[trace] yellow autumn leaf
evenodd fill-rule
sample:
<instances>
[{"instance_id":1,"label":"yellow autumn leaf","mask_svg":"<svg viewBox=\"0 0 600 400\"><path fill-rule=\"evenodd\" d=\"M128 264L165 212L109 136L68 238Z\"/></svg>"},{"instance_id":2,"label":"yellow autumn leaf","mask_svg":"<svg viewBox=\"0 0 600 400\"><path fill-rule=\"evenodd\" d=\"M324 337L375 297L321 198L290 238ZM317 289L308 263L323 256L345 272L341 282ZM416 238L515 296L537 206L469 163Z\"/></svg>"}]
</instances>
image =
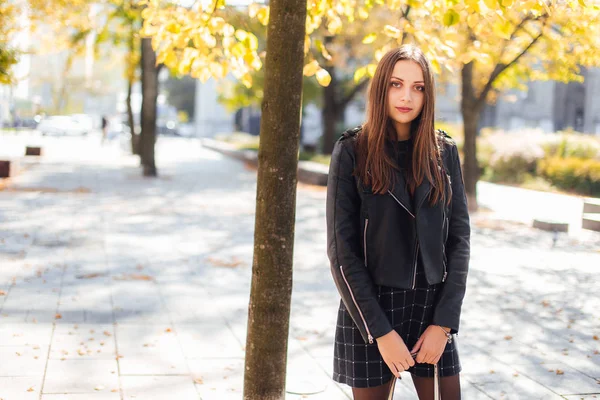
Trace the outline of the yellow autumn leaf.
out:
<instances>
[{"instance_id":1,"label":"yellow autumn leaf","mask_svg":"<svg viewBox=\"0 0 600 400\"><path fill-rule=\"evenodd\" d=\"M166 30L171 33L176 34L180 33L181 28L179 24L173 21L166 26Z\"/></svg>"},{"instance_id":2,"label":"yellow autumn leaf","mask_svg":"<svg viewBox=\"0 0 600 400\"><path fill-rule=\"evenodd\" d=\"M400 38L401 34L401 31L397 28L393 26L389 25L385 25L383 31L386 36L397 39Z\"/></svg>"},{"instance_id":3,"label":"yellow autumn leaf","mask_svg":"<svg viewBox=\"0 0 600 400\"><path fill-rule=\"evenodd\" d=\"M498 5L498 0L484 0L484 4L490 9L496 9Z\"/></svg>"},{"instance_id":4,"label":"yellow autumn leaf","mask_svg":"<svg viewBox=\"0 0 600 400\"><path fill-rule=\"evenodd\" d=\"M311 40L309 36L307 35L305 36L304 47L304 54L307 54L309 52L311 44Z\"/></svg>"},{"instance_id":5,"label":"yellow autumn leaf","mask_svg":"<svg viewBox=\"0 0 600 400\"><path fill-rule=\"evenodd\" d=\"M365 36L362 41L363 44L369 44L373 43L376 39L377 38L377 34L376 33L372 33Z\"/></svg>"},{"instance_id":6,"label":"yellow autumn leaf","mask_svg":"<svg viewBox=\"0 0 600 400\"><path fill-rule=\"evenodd\" d=\"M304 66L303 71L303 75L308 77L312 76L320 69L320 65L319 64L316 60L312 60L312 61Z\"/></svg>"},{"instance_id":7,"label":"yellow autumn leaf","mask_svg":"<svg viewBox=\"0 0 600 400\"><path fill-rule=\"evenodd\" d=\"M373 77L376 71L377 65L375 64L369 64L367 67L367 72L370 77Z\"/></svg>"},{"instance_id":8,"label":"yellow autumn leaf","mask_svg":"<svg viewBox=\"0 0 600 400\"><path fill-rule=\"evenodd\" d=\"M251 88L252 86L253 81L252 80L252 76L248 73L244 74L241 79L242 84L248 88Z\"/></svg>"},{"instance_id":9,"label":"yellow autumn leaf","mask_svg":"<svg viewBox=\"0 0 600 400\"><path fill-rule=\"evenodd\" d=\"M264 7L266 8L261 8L261 10L256 15L259 21L262 25L267 26L269 21L269 8L268 8Z\"/></svg>"},{"instance_id":10,"label":"yellow autumn leaf","mask_svg":"<svg viewBox=\"0 0 600 400\"><path fill-rule=\"evenodd\" d=\"M441 68L439 63L437 59L435 58L430 58L430 62L434 73L436 74L440 74L441 72Z\"/></svg>"},{"instance_id":11,"label":"yellow autumn leaf","mask_svg":"<svg viewBox=\"0 0 600 400\"><path fill-rule=\"evenodd\" d=\"M329 86L329 85L331 81L331 77L327 70L320 68L316 73L316 78L318 82L321 86L325 87Z\"/></svg>"},{"instance_id":12,"label":"yellow autumn leaf","mask_svg":"<svg viewBox=\"0 0 600 400\"><path fill-rule=\"evenodd\" d=\"M233 36L235 32L235 28L231 25L229 24L225 24L222 29L222 35L226 37L231 37Z\"/></svg>"},{"instance_id":13,"label":"yellow autumn leaf","mask_svg":"<svg viewBox=\"0 0 600 400\"><path fill-rule=\"evenodd\" d=\"M502 6L505 7L510 7L514 4L514 0L502 0Z\"/></svg>"},{"instance_id":14,"label":"yellow autumn leaf","mask_svg":"<svg viewBox=\"0 0 600 400\"><path fill-rule=\"evenodd\" d=\"M245 40L249 33L243 30L239 29L235 31L235 36L237 40L241 42Z\"/></svg>"},{"instance_id":15,"label":"yellow autumn leaf","mask_svg":"<svg viewBox=\"0 0 600 400\"><path fill-rule=\"evenodd\" d=\"M357 69L354 74L354 81L357 83L365 76L367 72L367 68L365 67L361 67Z\"/></svg>"},{"instance_id":16,"label":"yellow autumn leaf","mask_svg":"<svg viewBox=\"0 0 600 400\"><path fill-rule=\"evenodd\" d=\"M213 17L210 21L210 25L211 27L213 32L217 32L222 30L226 23L224 19L220 17Z\"/></svg>"},{"instance_id":17,"label":"yellow autumn leaf","mask_svg":"<svg viewBox=\"0 0 600 400\"><path fill-rule=\"evenodd\" d=\"M236 57L243 57L246 52L246 50L245 46L241 43L236 43L231 49L231 53Z\"/></svg>"},{"instance_id":18,"label":"yellow autumn leaf","mask_svg":"<svg viewBox=\"0 0 600 400\"><path fill-rule=\"evenodd\" d=\"M358 15L361 20L365 20L369 17L369 13L364 7L360 7L358 11Z\"/></svg>"},{"instance_id":19,"label":"yellow autumn leaf","mask_svg":"<svg viewBox=\"0 0 600 400\"><path fill-rule=\"evenodd\" d=\"M248 6L248 13L250 18L254 18L257 15L261 8L261 5L260 5L256 3L253 3Z\"/></svg>"}]
</instances>

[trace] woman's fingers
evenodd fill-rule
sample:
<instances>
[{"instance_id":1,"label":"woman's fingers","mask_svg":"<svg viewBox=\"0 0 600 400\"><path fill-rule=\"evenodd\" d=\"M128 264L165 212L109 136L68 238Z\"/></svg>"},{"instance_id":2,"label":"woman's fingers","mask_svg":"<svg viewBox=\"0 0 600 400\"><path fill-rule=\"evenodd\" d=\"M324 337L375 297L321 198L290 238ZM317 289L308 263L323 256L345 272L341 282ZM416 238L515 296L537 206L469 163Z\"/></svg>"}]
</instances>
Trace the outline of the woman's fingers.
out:
<instances>
[{"instance_id":1,"label":"woman's fingers","mask_svg":"<svg viewBox=\"0 0 600 400\"><path fill-rule=\"evenodd\" d=\"M401 366L397 364L392 362L390 368L390 369L394 375L398 378L400 377L400 373L404 371Z\"/></svg>"}]
</instances>

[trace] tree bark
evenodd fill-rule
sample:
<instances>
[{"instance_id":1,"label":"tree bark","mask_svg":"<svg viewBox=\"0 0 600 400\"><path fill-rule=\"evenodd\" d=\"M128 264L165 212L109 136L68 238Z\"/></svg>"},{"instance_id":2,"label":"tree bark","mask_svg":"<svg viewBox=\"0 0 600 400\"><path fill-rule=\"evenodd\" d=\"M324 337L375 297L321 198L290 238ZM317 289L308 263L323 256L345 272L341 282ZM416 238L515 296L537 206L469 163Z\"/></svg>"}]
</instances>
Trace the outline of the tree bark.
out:
<instances>
[{"instance_id":1,"label":"tree bark","mask_svg":"<svg viewBox=\"0 0 600 400\"><path fill-rule=\"evenodd\" d=\"M128 80L127 96L126 101L127 111L128 123L130 127L131 143L131 148L132 154L136 155L140 155L139 146L139 137L135 131L135 124L131 102L132 89L133 83L131 80Z\"/></svg>"},{"instance_id":2,"label":"tree bark","mask_svg":"<svg viewBox=\"0 0 600 400\"><path fill-rule=\"evenodd\" d=\"M341 109L338 97L339 90L335 72L335 67L331 66L326 67L331 77L331 81L329 85L323 88L323 108L322 112L323 128L323 154L331 154L333 150L336 134L338 130L338 125L343 119L344 109Z\"/></svg>"},{"instance_id":3,"label":"tree bark","mask_svg":"<svg viewBox=\"0 0 600 400\"><path fill-rule=\"evenodd\" d=\"M271 0L266 52L265 73L270 79L266 80L262 109L257 186L254 249L246 347L244 386L244 400L283 400L285 396L286 370L292 279L293 251L297 184L297 174L304 52L303 51L307 5L306 0Z\"/></svg>"},{"instance_id":4,"label":"tree bark","mask_svg":"<svg viewBox=\"0 0 600 400\"><path fill-rule=\"evenodd\" d=\"M149 177L153 177L157 176L157 171L155 163L156 122L157 112L158 82L158 69L156 66L156 56L151 44L151 38L142 38L141 43L142 88L141 126L140 145L140 152L141 164L143 168L143 175Z\"/></svg>"},{"instance_id":5,"label":"tree bark","mask_svg":"<svg viewBox=\"0 0 600 400\"><path fill-rule=\"evenodd\" d=\"M479 179L479 170L477 158L477 153L476 140L478 133L479 120L482 108L482 103L476 96L473 81L474 74L473 72L474 64L472 62L464 65L461 74L462 95L461 102L461 112L463 117L464 131L464 144L463 151L464 155L463 166L463 177L468 201L469 209L474 212L478 207L477 200L477 190L476 186Z\"/></svg>"}]
</instances>

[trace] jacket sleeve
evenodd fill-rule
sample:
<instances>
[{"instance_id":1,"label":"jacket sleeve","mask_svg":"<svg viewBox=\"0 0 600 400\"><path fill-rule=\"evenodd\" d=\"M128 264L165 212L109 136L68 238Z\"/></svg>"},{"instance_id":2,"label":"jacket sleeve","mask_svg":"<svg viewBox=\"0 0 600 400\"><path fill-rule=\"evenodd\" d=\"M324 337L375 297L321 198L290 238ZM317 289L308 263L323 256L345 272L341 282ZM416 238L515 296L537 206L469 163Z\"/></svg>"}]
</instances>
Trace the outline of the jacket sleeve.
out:
<instances>
[{"instance_id":1,"label":"jacket sleeve","mask_svg":"<svg viewBox=\"0 0 600 400\"><path fill-rule=\"evenodd\" d=\"M434 312L433 324L449 327L452 333L458 333L462 303L465 294L470 254L470 222L464 185L459 156L457 147L454 143L451 148L451 181L452 195L448 237L446 244L447 269L448 275L446 280L443 284Z\"/></svg>"},{"instance_id":2,"label":"jacket sleeve","mask_svg":"<svg viewBox=\"0 0 600 400\"><path fill-rule=\"evenodd\" d=\"M360 229L360 200L353 175L354 163L353 158L342 139L337 141L332 153L328 177L326 211L328 256L334 281L344 304L366 343L373 343L374 338L380 337L388 333L393 329L378 301L376 288L361 256L360 249L361 238Z\"/></svg>"}]
</instances>

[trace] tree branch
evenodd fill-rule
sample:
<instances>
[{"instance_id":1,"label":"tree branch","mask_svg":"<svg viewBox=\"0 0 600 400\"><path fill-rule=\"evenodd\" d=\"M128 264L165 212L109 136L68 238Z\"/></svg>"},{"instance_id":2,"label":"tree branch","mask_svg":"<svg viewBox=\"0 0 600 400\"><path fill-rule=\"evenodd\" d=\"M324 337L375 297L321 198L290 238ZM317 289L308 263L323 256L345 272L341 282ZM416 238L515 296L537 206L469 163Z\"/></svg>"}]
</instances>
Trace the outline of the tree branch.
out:
<instances>
[{"instance_id":1,"label":"tree branch","mask_svg":"<svg viewBox=\"0 0 600 400\"><path fill-rule=\"evenodd\" d=\"M533 39L525 48L525 49L509 62L507 64L499 63L496 65L489 78L484 88L479 95L477 100L480 102L485 101L486 98L494 82L502 72L513 65L518 62L518 60L528 52L531 48L543 35L543 29L537 36L533 37ZM516 32L516 31L521 29L525 25L521 23L517 27L511 36L511 39ZM501 58L505 51L506 47L504 47L501 52L500 57ZM545 19L542 29L545 25L546 20Z\"/></svg>"},{"instance_id":2,"label":"tree branch","mask_svg":"<svg viewBox=\"0 0 600 400\"><path fill-rule=\"evenodd\" d=\"M340 101L339 105L342 109L346 107L349 102L354 98L356 94L362 90L368 83L371 80L367 78L368 79L364 79L359 83L352 88L344 98Z\"/></svg>"}]
</instances>

